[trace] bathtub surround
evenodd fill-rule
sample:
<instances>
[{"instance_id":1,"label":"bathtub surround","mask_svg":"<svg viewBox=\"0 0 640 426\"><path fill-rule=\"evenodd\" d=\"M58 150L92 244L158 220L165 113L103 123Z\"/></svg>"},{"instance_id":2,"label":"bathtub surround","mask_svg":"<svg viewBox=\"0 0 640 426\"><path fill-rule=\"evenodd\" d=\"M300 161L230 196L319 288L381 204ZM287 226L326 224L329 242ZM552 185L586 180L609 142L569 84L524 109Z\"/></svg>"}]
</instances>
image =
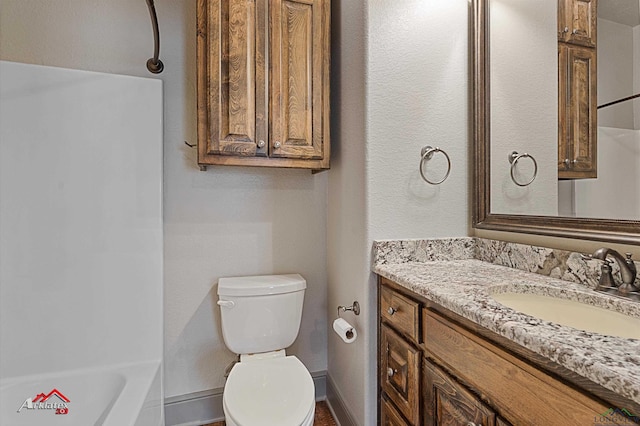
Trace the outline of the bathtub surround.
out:
<instances>
[{"instance_id":1,"label":"bathtub surround","mask_svg":"<svg viewBox=\"0 0 640 426\"><path fill-rule=\"evenodd\" d=\"M471 239L388 241L375 241L373 271L430 300L468 319L537 353L623 397L640 404L640 341L625 339L583 331L533 318L506 308L491 298L491 294L497 292L522 291L555 296L572 293L569 298L604 307L615 305L619 311L640 319L640 304L617 298L605 298L591 290L590 267L585 267L580 274L575 275L569 272L576 263L572 260L579 254L489 240ZM442 250L449 247L463 256L444 258ZM469 256L468 246L476 246L473 256ZM569 277L573 282L563 281L553 276ZM566 253L570 261L563 261ZM548 263L556 266L548 268Z\"/></svg>"},{"instance_id":2,"label":"bathtub surround","mask_svg":"<svg viewBox=\"0 0 640 426\"><path fill-rule=\"evenodd\" d=\"M152 79L72 70L0 61L0 230L0 407L0 424L32 425L37 412L15 412L25 398L57 389L70 400L67 416L52 416L48 424L87 424L157 426L163 421L161 363L163 355L162 287L163 277L162 188L162 82Z\"/></svg>"}]
</instances>

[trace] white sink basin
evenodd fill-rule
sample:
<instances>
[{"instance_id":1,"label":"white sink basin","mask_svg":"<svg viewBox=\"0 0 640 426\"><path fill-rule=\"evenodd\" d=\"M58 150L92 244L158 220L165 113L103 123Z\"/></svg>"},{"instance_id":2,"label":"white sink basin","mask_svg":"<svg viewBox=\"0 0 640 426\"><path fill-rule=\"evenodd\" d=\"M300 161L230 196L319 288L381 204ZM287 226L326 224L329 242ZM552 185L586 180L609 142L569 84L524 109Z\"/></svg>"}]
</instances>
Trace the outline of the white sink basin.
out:
<instances>
[{"instance_id":1,"label":"white sink basin","mask_svg":"<svg viewBox=\"0 0 640 426\"><path fill-rule=\"evenodd\" d=\"M609 310L582 303L577 301L541 295L508 292L492 294L492 298L501 304L517 311L540 319L586 331L619 337L640 339L640 319Z\"/></svg>"}]
</instances>

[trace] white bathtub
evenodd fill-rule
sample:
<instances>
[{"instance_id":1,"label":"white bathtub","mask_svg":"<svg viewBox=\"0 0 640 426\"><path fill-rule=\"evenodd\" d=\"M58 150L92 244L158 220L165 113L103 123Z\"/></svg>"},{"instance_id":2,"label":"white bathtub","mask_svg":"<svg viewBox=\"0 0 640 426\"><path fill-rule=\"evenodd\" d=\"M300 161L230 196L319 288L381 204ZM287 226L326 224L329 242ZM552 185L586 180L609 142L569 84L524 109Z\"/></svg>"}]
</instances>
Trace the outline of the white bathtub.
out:
<instances>
[{"instance_id":1,"label":"white bathtub","mask_svg":"<svg viewBox=\"0 0 640 426\"><path fill-rule=\"evenodd\" d=\"M16 377L0 381L0 425L16 426L157 426L162 424L163 418L160 394L160 362L146 362L103 368L70 371L44 375ZM35 403L29 404L35 399Z\"/></svg>"}]
</instances>

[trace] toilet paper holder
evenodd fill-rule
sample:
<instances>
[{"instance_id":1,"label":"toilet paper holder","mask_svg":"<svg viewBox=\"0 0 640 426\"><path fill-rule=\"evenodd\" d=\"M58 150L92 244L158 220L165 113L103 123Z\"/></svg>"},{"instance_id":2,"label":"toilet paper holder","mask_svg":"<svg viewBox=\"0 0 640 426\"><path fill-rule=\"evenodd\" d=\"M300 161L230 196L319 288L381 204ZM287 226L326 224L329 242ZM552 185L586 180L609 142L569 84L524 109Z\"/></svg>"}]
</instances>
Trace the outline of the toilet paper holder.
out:
<instances>
[{"instance_id":1,"label":"toilet paper holder","mask_svg":"<svg viewBox=\"0 0 640 426\"><path fill-rule=\"evenodd\" d=\"M342 309L342 312L352 311L355 315L359 315L360 313L360 306L358 302L356 301L355 300L351 306L343 306L341 305L337 307L337 311L339 319L341 317L340 313Z\"/></svg>"}]
</instances>

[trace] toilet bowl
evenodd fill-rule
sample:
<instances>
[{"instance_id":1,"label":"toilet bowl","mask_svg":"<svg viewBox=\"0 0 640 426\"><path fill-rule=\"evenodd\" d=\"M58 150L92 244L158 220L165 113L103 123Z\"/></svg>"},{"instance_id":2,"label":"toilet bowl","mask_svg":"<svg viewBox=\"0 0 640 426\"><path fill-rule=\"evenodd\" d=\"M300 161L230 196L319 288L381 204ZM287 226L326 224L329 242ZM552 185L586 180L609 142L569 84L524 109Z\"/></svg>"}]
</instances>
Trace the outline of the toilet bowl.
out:
<instances>
[{"instance_id":1,"label":"toilet bowl","mask_svg":"<svg viewBox=\"0 0 640 426\"><path fill-rule=\"evenodd\" d=\"M313 425L315 410L315 392L312 378L305 366L294 356L283 356L276 358L240 362L235 365L228 376L223 395L223 407L227 426L309 426Z\"/></svg>"},{"instance_id":2,"label":"toilet bowl","mask_svg":"<svg viewBox=\"0 0 640 426\"><path fill-rule=\"evenodd\" d=\"M299 331L306 280L298 274L221 278L218 283L218 290L223 336L226 346L235 353L240 354L240 362L235 364L228 376L223 393L223 406L226 424L230 426L311 426L314 420L315 408L315 390L313 380L309 372L300 360L294 356L286 356L285 349L293 343Z\"/></svg>"}]
</instances>

